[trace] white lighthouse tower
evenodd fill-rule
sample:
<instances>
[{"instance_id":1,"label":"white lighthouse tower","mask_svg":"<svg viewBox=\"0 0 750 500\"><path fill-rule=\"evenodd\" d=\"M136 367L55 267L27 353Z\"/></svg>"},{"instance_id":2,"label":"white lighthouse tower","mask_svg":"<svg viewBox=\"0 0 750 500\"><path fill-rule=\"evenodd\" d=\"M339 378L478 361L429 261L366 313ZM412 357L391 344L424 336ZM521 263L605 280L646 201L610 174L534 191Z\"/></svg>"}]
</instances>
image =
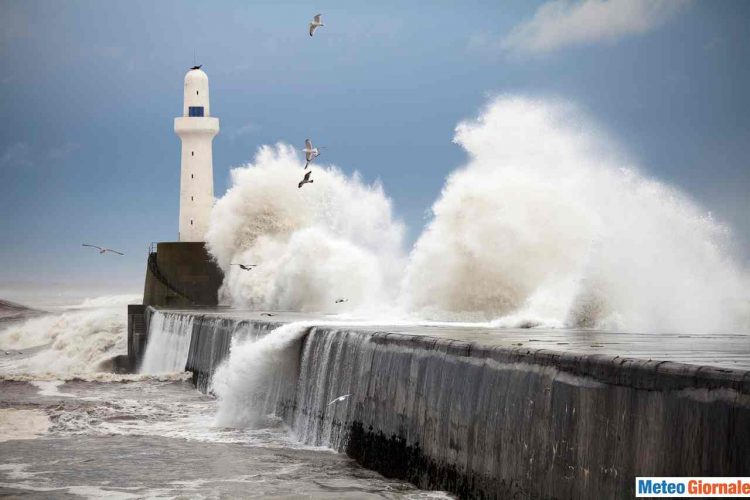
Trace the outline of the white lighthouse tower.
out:
<instances>
[{"instance_id":1,"label":"white lighthouse tower","mask_svg":"<svg viewBox=\"0 0 750 500\"><path fill-rule=\"evenodd\" d=\"M219 119L210 116L209 93L209 84L207 74L198 68L193 68L185 75L183 116L174 119L174 130L182 141L181 163L179 234L179 242L200 242L204 241L214 200L213 191L212 141L219 131Z\"/></svg>"}]
</instances>

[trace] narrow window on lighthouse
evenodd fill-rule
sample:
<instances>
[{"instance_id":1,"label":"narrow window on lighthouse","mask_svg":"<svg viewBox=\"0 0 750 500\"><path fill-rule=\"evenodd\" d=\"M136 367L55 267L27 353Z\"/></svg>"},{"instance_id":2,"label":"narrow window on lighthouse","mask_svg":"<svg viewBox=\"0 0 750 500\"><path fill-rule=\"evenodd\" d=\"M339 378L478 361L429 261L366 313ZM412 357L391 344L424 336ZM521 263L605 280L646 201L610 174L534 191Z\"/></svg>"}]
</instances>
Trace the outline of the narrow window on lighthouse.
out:
<instances>
[{"instance_id":1,"label":"narrow window on lighthouse","mask_svg":"<svg viewBox=\"0 0 750 500\"><path fill-rule=\"evenodd\" d=\"M191 156L194 156L194 151L191 151Z\"/></svg>"},{"instance_id":2,"label":"narrow window on lighthouse","mask_svg":"<svg viewBox=\"0 0 750 500\"><path fill-rule=\"evenodd\" d=\"M191 174L191 179L195 177L193 176L195 175Z\"/></svg>"},{"instance_id":3,"label":"narrow window on lighthouse","mask_svg":"<svg viewBox=\"0 0 750 500\"><path fill-rule=\"evenodd\" d=\"M194 201L194 197L192 195L191 197L191 201Z\"/></svg>"},{"instance_id":4,"label":"narrow window on lighthouse","mask_svg":"<svg viewBox=\"0 0 750 500\"><path fill-rule=\"evenodd\" d=\"M199 91L196 91L196 95L199 95Z\"/></svg>"},{"instance_id":5,"label":"narrow window on lighthouse","mask_svg":"<svg viewBox=\"0 0 750 500\"><path fill-rule=\"evenodd\" d=\"M191 219L190 222L191 225L193 225L193 219Z\"/></svg>"}]
</instances>

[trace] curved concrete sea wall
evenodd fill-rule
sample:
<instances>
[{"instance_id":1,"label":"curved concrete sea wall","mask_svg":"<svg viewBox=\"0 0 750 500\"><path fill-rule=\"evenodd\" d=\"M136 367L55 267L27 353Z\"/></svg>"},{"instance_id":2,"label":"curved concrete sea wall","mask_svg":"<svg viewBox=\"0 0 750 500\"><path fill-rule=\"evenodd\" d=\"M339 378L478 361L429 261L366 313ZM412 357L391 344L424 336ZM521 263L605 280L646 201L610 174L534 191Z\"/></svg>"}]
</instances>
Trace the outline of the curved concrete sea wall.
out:
<instances>
[{"instance_id":1,"label":"curved concrete sea wall","mask_svg":"<svg viewBox=\"0 0 750 500\"><path fill-rule=\"evenodd\" d=\"M334 448L387 476L406 479L421 487L451 491L462 497L512 498L632 498L636 476L750 476L750 372L662 362L589 355L579 356L525 348L500 348L424 336L353 330L331 327L312 327L292 348L299 362L274 391L274 400L269 408L285 419L302 442ZM207 390L212 373L229 354L232 339L250 339L269 334L278 324L198 314L192 323L191 343L186 365L200 389ZM347 393L352 395L342 402L329 405L330 400Z\"/></svg>"}]
</instances>

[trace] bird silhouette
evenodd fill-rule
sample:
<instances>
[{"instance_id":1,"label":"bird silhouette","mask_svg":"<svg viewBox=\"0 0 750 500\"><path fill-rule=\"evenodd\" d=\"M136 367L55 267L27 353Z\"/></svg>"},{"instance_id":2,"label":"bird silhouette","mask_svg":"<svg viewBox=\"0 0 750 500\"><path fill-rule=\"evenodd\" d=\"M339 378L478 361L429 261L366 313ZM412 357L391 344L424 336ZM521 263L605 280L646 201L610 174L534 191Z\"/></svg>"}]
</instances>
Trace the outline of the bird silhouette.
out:
<instances>
[{"instance_id":1,"label":"bird silhouette","mask_svg":"<svg viewBox=\"0 0 750 500\"><path fill-rule=\"evenodd\" d=\"M233 263L230 265L235 265L240 267L242 269L247 271L252 270L252 268L258 266L254 264L245 264Z\"/></svg>"},{"instance_id":2,"label":"bird silhouette","mask_svg":"<svg viewBox=\"0 0 750 500\"><path fill-rule=\"evenodd\" d=\"M299 182L298 187L299 188L301 188L304 184L308 183L312 183L315 182L311 179L310 178L312 172L311 170L307 172L302 181Z\"/></svg>"},{"instance_id":3,"label":"bird silhouette","mask_svg":"<svg viewBox=\"0 0 750 500\"><path fill-rule=\"evenodd\" d=\"M91 247L97 249L98 249L100 254L104 254L108 252L114 253L120 255L124 255L124 253L111 249L89 244L82 244L83 247Z\"/></svg>"}]
</instances>

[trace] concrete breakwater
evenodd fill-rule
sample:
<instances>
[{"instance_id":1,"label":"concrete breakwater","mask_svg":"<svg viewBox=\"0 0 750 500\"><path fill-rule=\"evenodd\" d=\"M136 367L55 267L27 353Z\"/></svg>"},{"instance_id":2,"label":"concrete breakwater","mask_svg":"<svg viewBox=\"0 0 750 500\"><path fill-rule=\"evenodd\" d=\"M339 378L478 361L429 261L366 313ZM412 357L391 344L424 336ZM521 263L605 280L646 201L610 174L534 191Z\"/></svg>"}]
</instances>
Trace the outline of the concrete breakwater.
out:
<instances>
[{"instance_id":1,"label":"concrete breakwater","mask_svg":"<svg viewBox=\"0 0 750 500\"><path fill-rule=\"evenodd\" d=\"M421 487L451 491L463 497L515 498L624 498L633 496L636 476L750 476L750 372L670 362L491 345L479 342L391 332L366 327L336 326L307 326L299 340L284 347L293 364L284 367L269 385L268 394L257 403L284 419L301 442L335 448L387 476L406 479ZM146 356L151 348L185 350L185 365L199 389L209 391L211 376L229 355L232 343L264 337L283 322L198 312L148 310L149 338ZM328 402L343 394L352 394L346 401L328 406Z\"/></svg>"}]
</instances>

